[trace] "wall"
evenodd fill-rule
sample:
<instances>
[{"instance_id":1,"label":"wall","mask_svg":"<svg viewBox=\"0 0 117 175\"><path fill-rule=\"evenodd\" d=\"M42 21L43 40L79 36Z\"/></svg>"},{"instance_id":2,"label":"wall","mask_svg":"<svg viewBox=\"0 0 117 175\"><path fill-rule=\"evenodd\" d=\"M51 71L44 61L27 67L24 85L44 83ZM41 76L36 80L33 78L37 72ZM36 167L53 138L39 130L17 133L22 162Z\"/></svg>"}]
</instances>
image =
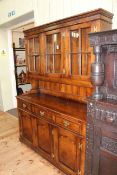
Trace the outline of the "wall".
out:
<instances>
[{"instance_id":1,"label":"wall","mask_svg":"<svg viewBox=\"0 0 117 175\"><path fill-rule=\"evenodd\" d=\"M10 21L18 17L28 13L32 11L33 11L33 0L4 0L0 1L0 14L1 12L0 19L0 25L8 22L9 21ZM10 17L8 17L8 12L12 12L10 11L15 10L15 15Z\"/></svg>"},{"instance_id":2,"label":"wall","mask_svg":"<svg viewBox=\"0 0 117 175\"><path fill-rule=\"evenodd\" d=\"M117 4L117 0L89 0L91 1L83 0L42 0L44 1L38 0L34 0L34 6L35 22L36 26L40 25L53 21L67 17L75 15L81 13L99 8L104 8L104 9L109 11L115 14L113 21L113 28L117 28L117 19L116 21L117 15L117 9L116 11Z\"/></svg>"},{"instance_id":3,"label":"wall","mask_svg":"<svg viewBox=\"0 0 117 175\"><path fill-rule=\"evenodd\" d=\"M117 29L117 0L113 0L112 8L113 10L112 11L114 15L113 20L113 29Z\"/></svg>"},{"instance_id":4,"label":"wall","mask_svg":"<svg viewBox=\"0 0 117 175\"><path fill-rule=\"evenodd\" d=\"M1 85L1 81L0 84L0 110L3 111L3 105L2 94Z\"/></svg>"},{"instance_id":5,"label":"wall","mask_svg":"<svg viewBox=\"0 0 117 175\"><path fill-rule=\"evenodd\" d=\"M16 107L16 88L14 72L14 62L13 57L12 42L12 38L11 27L13 27L22 24L27 23L26 21L32 22L33 16L34 18L33 11L33 0L22 0L22 2L18 0L13 1L11 0L1 0L0 3L0 14L1 12L0 19L0 52L2 49L6 49L7 53L7 54L3 56L3 55L0 54L0 110L6 111L15 107ZM12 12L10 11L15 10L15 15L11 17L8 17L8 12Z\"/></svg>"},{"instance_id":6,"label":"wall","mask_svg":"<svg viewBox=\"0 0 117 175\"><path fill-rule=\"evenodd\" d=\"M7 110L11 108L12 108L13 104L13 101L10 99L14 98L12 96L12 87L11 80L12 82L11 78L10 73L11 75L10 68L9 56L8 43L8 37L7 32L4 28L4 30L0 30L0 38L2 42L0 42L0 49L3 50L1 49L6 49L6 55L2 55L0 51L0 87L1 85L0 89L0 93L2 96L2 100L1 105L3 110Z\"/></svg>"}]
</instances>

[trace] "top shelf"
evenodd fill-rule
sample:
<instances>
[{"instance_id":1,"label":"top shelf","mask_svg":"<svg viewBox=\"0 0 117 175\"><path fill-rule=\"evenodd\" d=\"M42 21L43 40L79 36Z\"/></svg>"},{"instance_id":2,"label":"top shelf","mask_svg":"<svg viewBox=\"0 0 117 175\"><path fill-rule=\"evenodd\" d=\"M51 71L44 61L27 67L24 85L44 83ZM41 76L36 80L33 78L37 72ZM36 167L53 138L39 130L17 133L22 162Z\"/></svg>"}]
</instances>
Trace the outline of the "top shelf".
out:
<instances>
[{"instance_id":1,"label":"top shelf","mask_svg":"<svg viewBox=\"0 0 117 175\"><path fill-rule=\"evenodd\" d=\"M13 48L14 51L25 51L25 48Z\"/></svg>"}]
</instances>

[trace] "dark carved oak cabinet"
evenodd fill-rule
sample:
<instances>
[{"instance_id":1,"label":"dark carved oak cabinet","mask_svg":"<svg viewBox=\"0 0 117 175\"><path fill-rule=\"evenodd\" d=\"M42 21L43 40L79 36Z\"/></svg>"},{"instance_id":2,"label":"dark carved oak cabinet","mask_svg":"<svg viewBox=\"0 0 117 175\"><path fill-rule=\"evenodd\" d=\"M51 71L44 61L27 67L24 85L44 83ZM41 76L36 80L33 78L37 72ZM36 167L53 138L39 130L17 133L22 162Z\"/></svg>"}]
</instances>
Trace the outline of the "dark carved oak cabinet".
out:
<instances>
[{"instance_id":1,"label":"dark carved oak cabinet","mask_svg":"<svg viewBox=\"0 0 117 175\"><path fill-rule=\"evenodd\" d=\"M93 34L90 34L90 43L94 48L95 54L98 59L95 63L97 68L97 72L92 69L92 81L95 86L98 86L98 89L88 101L87 120L87 125L86 148L86 156L85 175L117 175L117 30L110 30L112 31L101 32ZM103 66L104 63L104 71L100 67L100 62Z\"/></svg>"},{"instance_id":2,"label":"dark carved oak cabinet","mask_svg":"<svg viewBox=\"0 0 117 175\"><path fill-rule=\"evenodd\" d=\"M102 9L99 9L92 11L68 18L33 28L24 32L25 34L26 54L27 76L28 80L31 82L32 88L31 92L17 97L18 105L20 132L20 140L28 145L57 167L69 175L84 175L86 134L86 127L87 97L91 96L93 89L90 80L91 63L93 62L95 58L92 52L93 49L90 46L88 34L91 32L102 31L102 30L111 29L112 19L113 15L110 13Z\"/></svg>"}]
</instances>

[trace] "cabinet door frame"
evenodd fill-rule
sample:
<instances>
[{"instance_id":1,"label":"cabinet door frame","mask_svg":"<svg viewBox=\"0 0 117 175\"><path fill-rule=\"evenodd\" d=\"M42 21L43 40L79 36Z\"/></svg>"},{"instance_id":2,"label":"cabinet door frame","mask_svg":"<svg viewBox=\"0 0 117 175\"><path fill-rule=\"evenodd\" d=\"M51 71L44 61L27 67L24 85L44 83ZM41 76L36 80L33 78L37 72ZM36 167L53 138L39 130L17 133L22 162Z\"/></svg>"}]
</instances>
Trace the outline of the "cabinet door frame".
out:
<instances>
[{"instance_id":1,"label":"cabinet door frame","mask_svg":"<svg viewBox=\"0 0 117 175\"><path fill-rule=\"evenodd\" d=\"M37 141L38 139L37 149L45 156L49 159L53 159L54 152L53 151L53 142L52 129L52 125L45 119L40 117L40 118L37 119ZM46 124L44 125L48 125L49 133L48 131L49 135L50 149L50 153L49 153L40 146L39 145L39 140L40 142L39 135L39 130L38 132L39 127L38 129L40 123L42 123L41 122Z\"/></svg>"},{"instance_id":2,"label":"cabinet door frame","mask_svg":"<svg viewBox=\"0 0 117 175\"><path fill-rule=\"evenodd\" d=\"M45 75L49 77L52 77L57 78L62 76L63 72L63 61L62 46L62 29L55 29L57 30L53 30L51 31L45 32L45 57L46 71ZM61 37L60 35L60 45L61 43L60 49L61 47L60 56L61 57L60 64L60 73L50 72L52 73L47 72L47 54L48 56L47 49L46 36L52 35L52 44L53 52L52 50L53 54L52 52L53 57L53 61L54 59L55 61L54 57L56 54L54 50L55 49L54 46L54 34L58 34L56 33L60 33ZM54 71L54 66L53 69ZM53 62L54 65L54 61Z\"/></svg>"},{"instance_id":3,"label":"cabinet door frame","mask_svg":"<svg viewBox=\"0 0 117 175\"><path fill-rule=\"evenodd\" d=\"M66 171L71 174L75 175L79 173L78 172L80 173L82 167L85 168L82 166L83 160L81 160L82 153L81 150L80 146L82 143L82 139L75 134L70 131L67 130L63 128L57 126L57 127L54 128L54 132L55 136L53 137L55 138L54 141L54 147L57 149L54 149L56 157L55 156L56 161L61 169L65 170ZM75 166L75 170L71 169L69 168L71 167L68 167L59 160L59 150L60 152L59 147L59 137L60 139L59 131L62 130L69 133L74 137L76 141L75 140L76 144L76 159ZM78 156L78 155L80 155L79 159ZM79 167L78 165L79 163Z\"/></svg>"},{"instance_id":4,"label":"cabinet door frame","mask_svg":"<svg viewBox=\"0 0 117 175\"><path fill-rule=\"evenodd\" d=\"M40 57L41 59L40 50L40 34L38 35L33 35L29 37L26 37L25 41L26 53L26 59L27 71L33 73L39 74L40 72L41 65L41 61ZM37 37L38 39L38 48L39 46L38 50L38 53L35 52L35 43L34 41ZM30 41L32 38L32 51L31 54L29 50L30 48L29 43L29 39ZM33 68L31 68L31 58L34 63L33 64ZM38 56L38 61L35 59L37 59ZM38 67L38 68L36 67L37 65ZM37 61L37 63L35 62Z\"/></svg>"},{"instance_id":5,"label":"cabinet door frame","mask_svg":"<svg viewBox=\"0 0 117 175\"><path fill-rule=\"evenodd\" d=\"M99 175L100 173L103 174L100 172L100 168L103 172L103 167L101 165L101 158L104 159L108 159L108 161L111 160L116 161L114 165L114 169L115 168L117 161L117 157L114 153L115 149L113 145L117 143L116 141L117 139L115 136L114 131L113 133L114 129L115 128L111 128L110 126L104 126L106 125L100 122L101 121L96 121L96 125L94 127L94 146L93 153L92 174L95 175ZM110 128L109 130L108 127L110 127ZM111 145L111 150L110 148ZM108 168L110 167L105 167ZM111 140L111 144L110 142ZM108 174L110 175L110 173ZM111 173L111 170L110 171ZM117 173L117 170L116 171Z\"/></svg>"},{"instance_id":6,"label":"cabinet door frame","mask_svg":"<svg viewBox=\"0 0 117 175\"><path fill-rule=\"evenodd\" d=\"M81 30L83 29L90 28L90 32L91 30L91 23L85 23L83 24L79 24L71 26L67 28L67 32L69 33L69 45L67 53L68 53L66 59L67 59L66 63L68 61L69 66L67 67L69 67L68 70L69 68L68 76L73 79L82 80L84 79L85 81L87 78L88 82L89 80L90 75L72 75L71 72L71 53L72 55L71 50L71 41L70 43L71 37L71 31L78 30L80 31L80 33L79 38L80 36L79 46L80 48L79 53L81 52L80 56L82 53L82 49L81 51L82 47L81 44L82 46L81 38ZM92 48L90 47L88 51L88 53L89 51L92 58ZM92 60L92 59L93 58L89 59Z\"/></svg>"},{"instance_id":7,"label":"cabinet door frame","mask_svg":"<svg viewBox=\"0 0 117 175\"><path fill-rule=\"evenodd\" d=\"M33 121L33 116L29 113L25 111L21 110L18 110L19 112L18 111L19 115L19 119L20 133L20 137L24 139L30 143L32 146L33 142L33 131L34 131L32 126L34 125L32 125ZM27 138L27 136L25 134L24 130L24 126L22 126L28 122L24 122L23 124L23 118L26 117L30 120L30 128L31 132L30 130L31 136L30 135L31 139Z\"/></svg>"}]
</instances>

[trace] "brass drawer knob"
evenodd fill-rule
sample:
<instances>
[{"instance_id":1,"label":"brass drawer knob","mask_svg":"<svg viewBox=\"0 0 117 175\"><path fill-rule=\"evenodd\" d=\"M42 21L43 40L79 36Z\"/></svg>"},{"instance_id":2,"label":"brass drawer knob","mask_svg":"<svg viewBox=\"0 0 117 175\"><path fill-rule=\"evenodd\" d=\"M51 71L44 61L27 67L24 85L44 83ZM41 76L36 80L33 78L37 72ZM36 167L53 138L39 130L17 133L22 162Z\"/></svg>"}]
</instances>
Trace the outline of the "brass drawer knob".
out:
<instances>
[{"instance_id":1,"label":"brass drawer knob","mask_svg":"<svg viewBox=\"0 0 117 175\"><path fill-rule=\"evenodd\" d=\"M69 126L70 124L68 121L64 120L63 123L65 127Z\"/></svg>"},{"instance_id":2,"label":"brass drawer knob","mask_svg":"<svg viewBox=\"0 0 117 175\"><path fill-rule=\"evenodd\" d=\"M40 111L40 115L42 118L45 114L45 112L44 111Z\"/></svg>"}]
</instances>

